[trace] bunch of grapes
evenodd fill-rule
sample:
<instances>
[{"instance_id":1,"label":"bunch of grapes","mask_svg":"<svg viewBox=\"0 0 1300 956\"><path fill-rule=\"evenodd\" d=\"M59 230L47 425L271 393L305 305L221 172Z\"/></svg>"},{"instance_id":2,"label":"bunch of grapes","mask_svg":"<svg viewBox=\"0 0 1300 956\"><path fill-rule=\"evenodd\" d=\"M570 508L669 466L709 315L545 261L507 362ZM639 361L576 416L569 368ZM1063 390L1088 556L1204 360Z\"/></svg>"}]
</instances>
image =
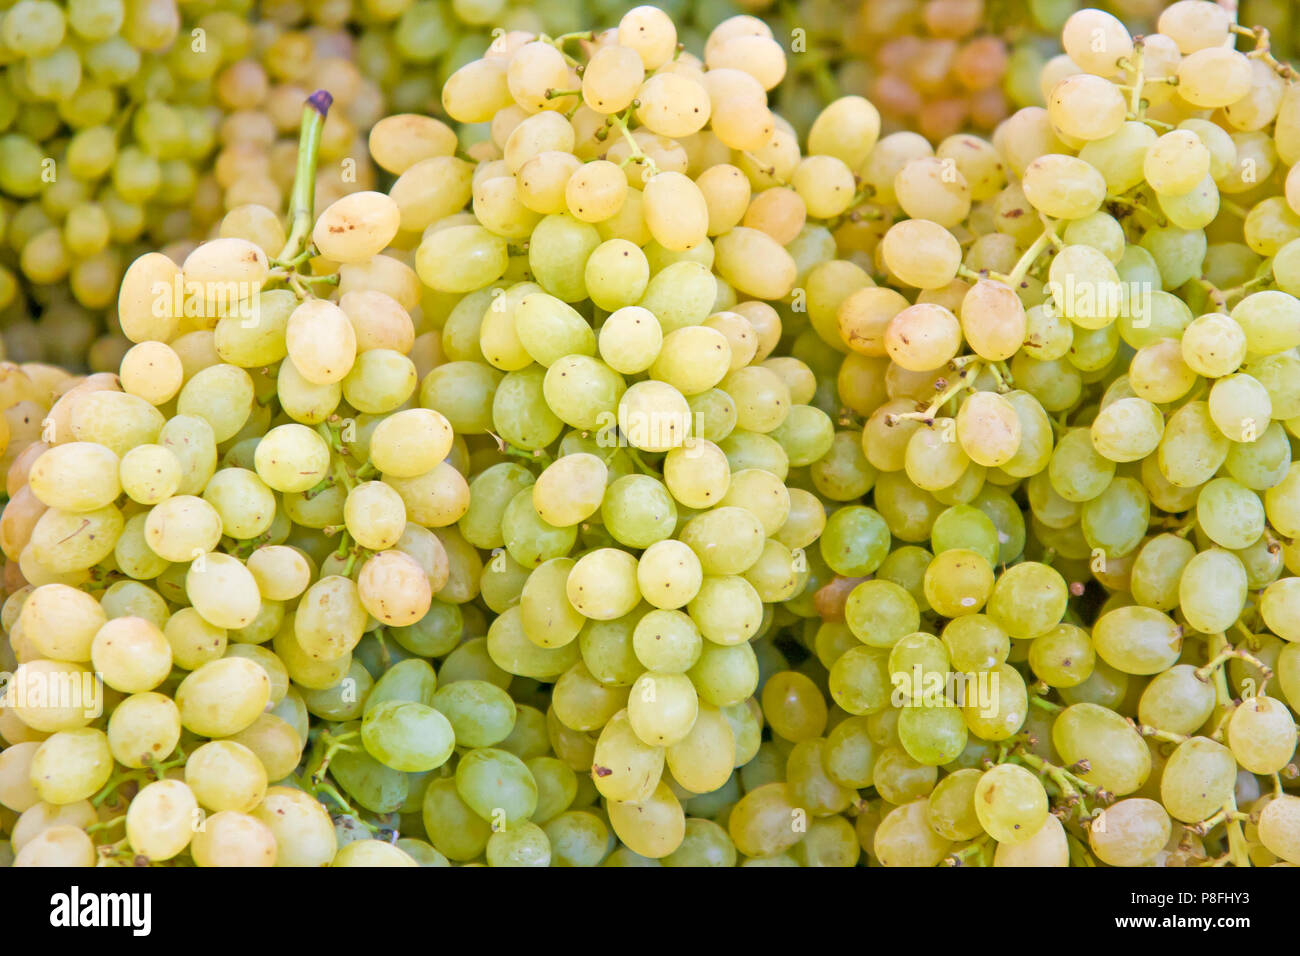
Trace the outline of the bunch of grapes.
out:
<instances>
[{"instance_id":1,"label":"bunch of grapes","mask_svg":"<svg viewBox=\"0 0 1300 956\"><path fill-rule=\"evenodd\" d=\"M839 342L866 363L881 391L863 406L865 458L877 471L873 498L895 538L929 550L892 569L893 553L843 599L843 627L878 653L854 647L830 663L830 692L841 708L876 720L879 743L903 765L875 763L876 794L900 807L883 815L873 845L881 863L935 864L954 852L962 860L997 861L1062 865L1084 853L1113 865L1296 861L1295 798L1283 786L1294 777L1296 660L1289 652L1296 580L1293 446L1300 294L1300 88L1259 31L1240 28L1215 3L1183 0L1160 13L1157 32L1136 40L1107 12L1080 10L1063 27L1064 52L1042 72L1047 106L1021 109L985 140L957 136L934 151L904 132L880 141L864 175L891 199L877 214L895 221L868 252L893 289L869 286L846 299L837 313ZM902 672L910 694L955 683L967 693L964 706L885 709L884 688ZM959 765L1003 740L1013 760L938 777L933 767ZM995 674L987 713L969 699L981 673ZM956 821L953 800L973 793L975 811Z\"/></svg>"},{"instance_id":2,"label":"bunch of grapes","mask_svg":"<svg viewBox=\"0 0 1300 956\"><path fill-rule=\"evenodd\" d=\"M1139 39L1109 12L1073 11L1037 81L1045 105L1019 108L986 137L887 132L873 103L855 94L832 100L801 135L770 103L791 66L772 26L748 14L725 19L691 53L662 9L637 6L606 31L503 30L441 83L441 119L413 108L372 123L368 154L392 185L334 196L315 174L330 129L323 91L301 108L287 215L246 195L205 243L136 257L116 299L126 350L118 372L77 377L34 362L0 369L8 498L0 523L6 585L0 667L14 673L0 707L0 861L24 865L1103 865L1300 864L1294 702L1300 702L1300 470L1300 87L1261 29L1246 29L1208 0L1179 0Z\"/></svg>"},{"instance_id":3,"label":"bunch of grapes","mask_svg":"<svg viewBox=\"0 0 1300 956\"><path fill-rule=\"evenodd\" d=\"M0 331L8 357L17 361L52 361L70 369L115 370L129 342L121 335L112 309L124 267L144 250L161 250L181 262L197 242L239 227L222 216L257 216L256 205L282 215L294 176L300 104L311 90L328 85L336 100L320 145L319 208L346 193L373 188L377 174L364 145L373 122L392 112L437 113L445 78L492 40L494 29L563 32L581 15L573 3L519 4L433 0L376 0L303 4L289 0L210 0L181 4L173 0L19 0L0 12ZM699 12L720 20L728 9Z\"/></svg>"},{"instance_id":4,"label":"bunch of grapes","mask_svg":"<svg viewBox=\"0 0 1300 956\"><path fill-rule=\"evenodd\" d=\"M112 314L124 266L139 252L173 243L181 258L193 241L209 236L228 207L242 201L239 189L264 200L250 173L229 154L247 141L274 142L277 122L284 122L283 97L269 104L267 73L257 82L249 73L272 63L274 79L325 72L340 86L340 105L326 146L340 153L357 141L356 130L384 113L382 96L375 85L360 82L351 63L352 41L343 24L348 11L320 7L313 23L248 22L252 4L229 0L180 7L172 0L89 0L64 4L46 0L20 0L0 14L0 78L6 92L0 110L0 230L6 239L0 255L0 322L8 355L18 361L49 359L71 368L116 369L124 346ZM349 179L363 186L371 172L367 164ZM293 125L303 96L290 93Z\"/></svg>"}]
</instances>

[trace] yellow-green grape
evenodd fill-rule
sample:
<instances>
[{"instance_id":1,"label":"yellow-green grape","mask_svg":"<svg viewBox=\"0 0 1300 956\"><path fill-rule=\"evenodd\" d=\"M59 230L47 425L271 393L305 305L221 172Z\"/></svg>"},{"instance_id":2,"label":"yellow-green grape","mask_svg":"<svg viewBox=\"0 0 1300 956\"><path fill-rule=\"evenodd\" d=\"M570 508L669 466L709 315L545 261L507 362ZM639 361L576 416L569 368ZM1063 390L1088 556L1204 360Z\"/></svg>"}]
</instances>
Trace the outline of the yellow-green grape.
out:
<instances>
[{"instance_id":1,"label":"yellow-green grape","mask_svg":"<svg viewBox=\"0 0 1300 956\"><path fill-rule=\"evenodd\" d=\"M1184 567L1179 583L1179 602L1183 615L1191 627L1202 633L1216 633L1230 628L1240 615L1246 600L1247 579L1245 569L1238 557L1231 552L1218 548L1211 548L1192 557Z\"/></svg>"},{"instance_id":2,"label":"yellow-green grape","mask_svg":"<svg viewBox=\"0 0 1300 956\"><path fill-rule=\"evenodd\" d=\"M931 608L944 617L952 618L979 612L994 589L994 573L984 558L976 552L962 549L949 549L936 556L926 571L924 581L925 597Z\"/></svg>"},{"instance_id":3,"label":"yellow-green grape","mask_svg":"<svg viewBox=\"0 0 1300 956\"><path fill-rule=\"evenodd\" d=\"M1000 843L1017 844L1029 840L1043 824L1048 812L1047 797L1042 785L1034 775L1024 768L1013 764L1001 764L983 773L974 790L975 814L984 830Z\"/></svg>"},{"instance_id":4,"label":"yellow-green grape","mask_svg":"<svg viewBox=\"0 0 1300 956\"><path fill-rule=\"evenodd\" d=\"M1178 745L1168 759L1161 777L1160 789L1161 803L1173 818L1188 823L1202 820L1218 811L1231 796L1235 783L1237 768L1236 762L1228 748L1208 738L1195 736Z\"/></svg>"},{"instance_id":5,"label":"yellow-green grape","mask_svg":"<svg viewBox=\"0 0 1300 956\"><path fill-rule=\"evenodd\" d=\"M699 700L696 690L689 678L683 674L646 672L633 684L628 696L628 709L629 721L636 735L644 742L653 746L667 747L685 738L696 720Z\"/></svg>"},{"instance_id":6,"label":"yellow-green grape","mask_svg":"<svg viewBox=\"0 0 1300 956\"><path fill-rule=\"evenodd\" d=\"M196 797L184 782L177 780L162 780L149 783L133 798L128 808L125 826L127 839L134 852L148 859L161 862L175 857L187 848L195 832L195 822L199 817L199 809Z\"/></svg>"},{"instance_id":7,"label":"yellow-green grape","mask_svg":"<svg viewBox=\"0 0 1300 956\"><path fill-rule=\"evenodd\" d=\"M105 684L125 693L139 693L151 690L160 684L171 671L172 655L170 645L160 629L151 622L139 617L119 617L105 623L96 634L91 649L92 663Z\"/></svg>"},{"instance_id":8,"label":"yellow-green grape","mask_svg":"<svg viewBox=\"0 0 1300 956\"><path fill-rule=\"evenodd\" d=\"M928 800L916 799L896 807L889 812L876 828L872 845L873 852L883 866L936 866L946 857L951 847L951 841L935 832L928 820Z\"/></svg>"},{"instance_id":9,"label":"yellow-green grape","mask_svg":"<svg viewBox=\"0 0 1300 956\"><path fill-rule=\"evenodd\" d=\"M820 736L825 727L827 714L824 698L809 678L795 671L783 671L771 676L763 687L762 700L763 714L775 733L784 739L796 742L814 737Z\"/></svg>"},{"instance_id":10,"label":"yellow-green grape","mask_svg":"<svg viewBox=\"0 0 1300 956\"><path fill-rule=\"evenodd\" d=\"M1028 659L1035 676L1049 685L1055 687L1071 687L1080 684L1090 676L1096 661L1096 653L1087 631L1072 624L1062 623L1050 632L1036 639L1030 644Z\"/></svg>"},{"instance_id":11,"label":"yellow-green grape","mask_svg":"<svg viewBox=\"0 0 1300 956\"><path fill-rule=\"evenodd\" d=\"M1151 757L1146 744L1130 724L1113 711L1094 703L1074 703L1056 718L1051 730L1053 743L1067 766L1086 759L1089 768L1079 773L1080 777L1120 796L1134 792L1144 783L1151 768Z\"/></svg>"},{"instance_id":12,"label":"yellow-green grape","mask_svg":"<svg viewBox=\"0 0 1300 956\"><path fill-rule=\"evenodd\" d=\"M238 656L205 663L186 677L176 691L175 698L184 726L193 732L212 737L229 736L247 728L263 710L270 698L270 683L266 671L253 661Z\"/></svg>"},{"instance_id":13,"label":"yellow-green grape","mask_svg":"<svg viewBox=\"0 0 1300 956\"><path fill-rule=\"evenodd\" d=\"M1265 806L1261 814L1259 824L1259 836L1261 841L1268 850L1287 862L1293 863L1300 858L1300 847L1295 838L1295 823L1300 813L1300 805L1295 797L1288 794L1282 794Z\"/></svg>"},{"instance_id":14,"label":"yellow-green grape","mask_svg":"<svg viewBox=\"0 0 1300 956\"><path fill-rule=\"evenodd\" d=\"M1097 653L1104 661L1122 672L1134 674L1157 674L1163 672L1178 661L1182 644L1182 629L1170 618L1158 610L1135 605L1116 609L1099 617L1093 627L1093 645Z\"/></svg>"},{"instance_id":15,"label":"yellow-green grape","mask_svg":"<svg viewBox=\"0 0 1300 956\"><path fill-rule=\"evenodd\" d=\"M995 584L988 606L988 614L1014 638L1031 639L1045 634L1060 622L1068 599L1068 590L1061 575L1049 566L1035 562L1026 562L1007 569Z\"/></svg>"},{"instance_id":16,"label":"yellow-green grape","mask_svg":"<svg viewBox=\"0 0 1300 956\"><path fill-rule=\"evenodd\" d=\"M944 777L930 794L927 807L927 819L934 832L947 840L960 841L973 839L984 831L975 808L975 793L982 776L982 771L967 768L955 771Z\"/></svg>"},{"instance_id":17,"label":"yellow-green grape","mask_svg":"<svg viewBox=\"0 0 1300 956\"><path fill-rule=\"evenodd\" d=\"M1244 701L1233 713L1228 726L1228 742L1235 760L1249 772L1264 774L1275 773L1289 762L1295 750L1296 735L1295 724L1284 703L1273 698L1261 696Z\"/></svg>"},{"instance_id":18,"label":"yellow-green grape","mask_svg":"<svg viewBox=\"0 0 1300 956\"><path fill-rule=\"evenodd\" d=\"M1088 830L1088 837L1091 848L1103 862L1113 866L1141 866L1150 863L1167 844L1171 831L1171 822L1165 810L1157 801L1136 797L1119 801L1104 809L1091 823Z\"/></svg>"},{"instance_id":19,"label":"yellow-green grape","mask_svg":"<svg viewBox=\"0 0 1300 956\"><path fill-rule=\"evenodd\" d=\"M60 731L43 740L31 758L30 779L40 799L51 804L69 804L90 798L106 783L112 771L113 760L107 735L102 731L87 727Z\"/></svg>"}]
</instances>

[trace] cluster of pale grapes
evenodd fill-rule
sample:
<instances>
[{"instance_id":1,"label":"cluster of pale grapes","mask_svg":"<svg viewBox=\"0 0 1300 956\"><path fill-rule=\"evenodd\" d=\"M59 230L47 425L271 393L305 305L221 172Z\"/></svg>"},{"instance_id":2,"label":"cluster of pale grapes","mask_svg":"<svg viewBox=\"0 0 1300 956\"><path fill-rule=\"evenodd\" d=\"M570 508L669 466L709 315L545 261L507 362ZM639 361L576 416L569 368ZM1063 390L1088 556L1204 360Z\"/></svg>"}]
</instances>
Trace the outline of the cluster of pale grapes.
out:
<instances>
[{"instance_id":1,"label":"cluster of pale grapes","mask_svg":"<svg viewBox=\"0 0 1300 956\"><path fill-rule=\"evenodd\" d=\"M71 369L115 370L130 342L118 333L113 307L124 268L140 253L160 249L181 262L196 242L242 227L237 220L259 216L259 205L282 214L293 178L301 101L314 89L328 86L336 99L321 142L319 207L348 192L373 188L377 174L364 145L372 124L389 112L435 110L446 75L481 52L496 27L554 31L574 18L573 2L510 6L505 0L335 0L305 4L289 0L17 0L0 11L0 329L4 350L13 361L51 361Z\"/></svg>"},{"instance_id":2,"label":"cluster of pale grapes","mask_svg":"<svg viewBox=\"0 0 1300 956\"><path fill-rule=\"evenodd\" d=\"M364 156L364 139L355 132L385 113L378 86L359 80L345 23L351 5L315 5L313 25L299 29L271 18L249 23L252 4L246 0L215 0L195 5L165 0L20 0L0 12L0 303L0 325L7 354L14 361L50 360L70 368L114 370L129 343L117 333L113 310L124 267L144 250L163 248L182 257L194 241L212 235L226 210L247 200L280 205L245 154L252 143L271 151L281 124L296 124L304 93L284 88L292 81L333 81L340 99L325 140L326 152ZM367 163L353 175L335 161L324 168L352 190L372 172Z\"/></svg>"},{"instance_id":3,"label":"cluster of pale grapes","mask_svg":"<svg viewBox=\"0 0 1300 956\"><path fill-rule=\"evenodd\" d=\"M990 131L1016 107L1032 103L1032 86L1015 81L1027 73L1036 74L1040 61L1035 46L1026 42L1009 42L1010 29L995 29L995 18L1034 19L1022 4L999 4L998 0L859 0L845 25L842 8L827 11L827 32L843 58L837 68L837 81L846 91L866 96L879 108L886 131L909 129L935 143L958 131Z\"/></svg>"},{"instance_id":4,"label":"cluster of pale grapes","mask_svg":"<svg viewBox=\"0 0 1300 956\"><path fill-rule=\"evenodd\" d=\"M324 91L301 102L287 210L242 200L207 242L133 261L116 300L126 350L118 372L78 377L35 362L0 367L5 504L0 719L0 862L18 865L995 866L1300 865L1296 708L1300 692L1300 463L1300 84L1267 42L1208 0L1178 0L1138 39L1112 14L1085 8L1063 19L1062 55L1042 64L1039 105L1012 112L988 137L887 132L868 98L834 99L802 135L769 104L789 66L773 28L749 14L724 19L692 52L662 9L636 6L605 31L502 30L440 85L443 120L412 110L373 123L367 148L392 185L336 197L314 218L317 164L331 135Z\"/></svg>"}]
</instances>

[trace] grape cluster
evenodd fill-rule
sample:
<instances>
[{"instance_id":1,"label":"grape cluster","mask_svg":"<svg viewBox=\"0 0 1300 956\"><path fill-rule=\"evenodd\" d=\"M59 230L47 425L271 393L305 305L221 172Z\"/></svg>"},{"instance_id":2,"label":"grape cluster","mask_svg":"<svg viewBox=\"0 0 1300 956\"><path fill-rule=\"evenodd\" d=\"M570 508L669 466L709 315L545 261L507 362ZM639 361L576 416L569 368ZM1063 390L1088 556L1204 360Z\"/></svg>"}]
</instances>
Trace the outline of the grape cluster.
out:
<instances>
[{"instance_id":1,"label":"grape cluster","mask_svg":"<svg viewBox=\"0 0 1300 956\"><path fill-rule=\"evenodd\" d=\"M532 5L434 0L379 0L301 4L290 0L213 0L182 4L172 0L21 0L0 11L0 298L0 332L10 360L51 361L68 368L114 371L129 344L117 326L113 306L124 267L143 251L160 249L180 262L198 241L241 229L238 219L259 215L257 205L282 215L294 175L300 103L314 88L328 86L336 99L321 143L319 207L346 193L372 188L381 172L370 161L364 142L373 123L391 112L438 112L439 91L447 76L491 41L493 28L561 31L578 15L573 3Z\"/></svg>"},{"instance_id":2,"label":"grape cluster","mask_svg":"<svg viewBox=\"0 0 1300 956\"><path fill-rule=\"evenodd\" d=\"M384 113L379 87L360 79L352 62L352 38L342 27L348 11L319 7L309 25L299 9L288 22L269 18L249 23L251 4L233 0L181 6L170 0L87 0L65 4L46 0L21 0L0 14L0 80L6 92L0 112L0 230L6 241L0 256L0 318L8 357L18 361L50 359L70 368L115 369L127 344L117 332L113 308L125 264L145 249L163 248L182 258L194 242L213 233L227 208L252 199L280 206L243 156L251 142L261 150L272 148L279 123L296 124L303 95L283 88L289 79L310 80L313 74L328 74L339 89L340 104L326 139L327 154L344 152L358 140L356 131ZM372 171L366 163L349 180L363 185Z\"/></svg>"},{"instance_id":3,"label":"grape cluster","mask_svg":"<svg viewBox=\"0 0 1300 956\"><path fill-rule=\"evenodd\" d=\"M800 132L772 105L793 66L772 25L747 13L724 19L697 45L658 7L633 7L610 29L541 34L532 23L498 31L439 82L442 120L416 102L370 124L366 146L388 189L332 190L330 95L317 91L276 134L299 136L268 178L247 177L215 236L133 259L115 301L126 349L117 372L76 376L33 361L0 367L7 494L0 531L6 561L0 668L13 672L0 707L0 862L28 865L1243 865L1300 864L1294 701L1300 701L1300 472L1293 459L1300 405L1300 87L1261 29L1246 29L1208 0L1178 0L1139 38L1110 13L1086 8L1061 18L1063 51L1035 79L1044 103L1007 114L990 134L890 132L868 98L835 97Z\"/></svg>"}]
</instances>

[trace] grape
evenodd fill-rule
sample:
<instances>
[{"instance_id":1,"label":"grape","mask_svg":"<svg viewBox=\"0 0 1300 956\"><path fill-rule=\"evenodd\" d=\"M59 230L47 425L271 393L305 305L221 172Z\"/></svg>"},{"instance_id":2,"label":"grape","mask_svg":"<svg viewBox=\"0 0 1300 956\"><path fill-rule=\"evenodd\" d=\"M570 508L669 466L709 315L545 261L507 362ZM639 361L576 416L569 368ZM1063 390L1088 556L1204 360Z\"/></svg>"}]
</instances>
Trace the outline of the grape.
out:
<instances>
[{"instance_id":1,"label":"grape","mask_svg":"<svg viewBox=\"0 0 1300 956\"><path fill-rule=\"evenodd\" d=\"M1293 719L1283 703L1272 698L1260 697L1244 702L1233 714L1228 727L1228 738L1231 751L1238 764L1255 773L1272 773L1277 771L1269 768L1286 766L1294 752L1296 733Z\"/></svg>"},{"instance_id":2,"label":"grape","mask_svg":"<svg viewBox=\"0 0 1300 956\"><path fill-rule=\"evenodd\" d=\"M985 772L975 786L973 797L976 815L982 828L1002 844L1020 844L1030 839L1043 824L1047 815L1047 799L1042 786L1034 776L1022 767L1010 764L1002 764Z\"/></svg>"},{"instance_id":3,"label":"grape","mask_svg":"<svg viewBox=\"0 0 1300 956\"><path fill-rule=\"evenodd\" d=\"M1235 782L1236 764L1229 749L1205 737L1192 737L1179 745L1170 756L1162 774L1160 788L1161 802L1172 817L1185 821L1204 818L1217 810L1232 794Z\"/></svg>"}]
</instances>

